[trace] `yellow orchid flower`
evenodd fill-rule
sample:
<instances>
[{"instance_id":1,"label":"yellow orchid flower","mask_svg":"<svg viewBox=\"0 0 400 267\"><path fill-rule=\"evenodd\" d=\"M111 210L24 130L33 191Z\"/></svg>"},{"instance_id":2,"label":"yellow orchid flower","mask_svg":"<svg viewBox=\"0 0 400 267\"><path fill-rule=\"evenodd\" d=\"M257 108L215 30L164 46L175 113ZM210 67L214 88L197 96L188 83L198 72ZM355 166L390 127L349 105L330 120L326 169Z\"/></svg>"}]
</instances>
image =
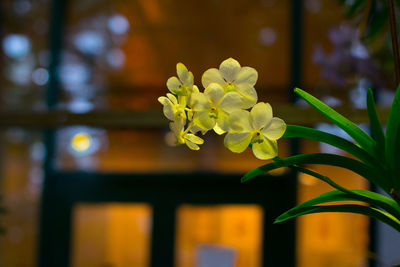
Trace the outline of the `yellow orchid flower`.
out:
<instances>
[{"instance_id":1,"label":"yellow orchid flower","mask_svg":"<svg viewBox=\"0 0 400 267\"><path fill-rule=\"evenodd\" d=\"M191 105L194 113L193 120L194 125L198 126L202 129L207 131L213 129L218 134L223 134L229 129L228 122L229 114L235 110L239 110L242 104L241 96L235 92L231 92L225 93L223 88L218 83L210 83L205 90L204 93L193 93L191 97Z\"/></svg>"},{"instance_id":2,"label":"yellow orchid flower","mask_svg":"<svg viewBox=\"0 0 400 267\"><path fill-rule=\"evenodd\" d=\"M170 128L176 139L175 142L178 145L182 144L186 144L191 150L198 150L200 149L199 145L203 144L204 140L201 138L191 133L189 133L189 131L191 127L189 124L189 126L185 131L184 128L184 124L180 121L174 121L169 124Z\"/></svg>"},{"instance_id":3,"label":"yellow orchid flower","mask_svg":"<svg viewBox=\"0 0 400 267\"><path fill-rule=\"evenodd\" d=\"M277 141L284 133L286 129L286 124L281 118L273 117L271 105L267 103L259 102L252 108L250 112L245 110L240 110L230 113L229 122L230 129L224 140L225 146L233 152L239 153L243 152L252 142L252 149L255 156L259 159L265 160L276 157L278 152Z\"/></svg>"},{"instance_id":4,"label":"yellow orchid flower","mask_svg":"<svg viewBox=\"0 0 400 267\"><path fill-rule=\"evenodd\" d=\"M219 69L213 68L209 69L205 71L202 77L202 83L205 89L210 83L218 83L224 88L225 92L236 92L240 94L243 100L242 108L246 109L254 106L257 102L257 94L254 85L256 84L258 77L257 71L253 68L249 67L241 67L238 61L232 58L230 58L225 60L220 64Z\"/></svg>"},{"instance_id":5,"label":"yellow orchid flower","mask_svg":"<svg viewBox=\"0 0 400 267\"><path fill-rule=\"evenodd\" d=\"M173 94L167 93L167 97L163 96L159 97L158 100L163 106L163 112L166 117L170 120L172 121L179 120L183 122L181 123L185 123L187 118L185 110L186 108L186 97L180 97L176 98Z\"/></svg>"},{"instance_id":6,"label":"yellow orchid flower","mask_svg":"<svg viewBox=\"0 0 400 267\"><path fill-rule=\"evenodd\" d=\"M178 77L174 76L168 79L166 84L168 89L174 94L180 96L188 96L194 91L192 90L199 92L198 88L194 84L194 78L193 73L189 71L183 63L178 63L176 66L177 73Z\"/></svg>"}]
</instances>

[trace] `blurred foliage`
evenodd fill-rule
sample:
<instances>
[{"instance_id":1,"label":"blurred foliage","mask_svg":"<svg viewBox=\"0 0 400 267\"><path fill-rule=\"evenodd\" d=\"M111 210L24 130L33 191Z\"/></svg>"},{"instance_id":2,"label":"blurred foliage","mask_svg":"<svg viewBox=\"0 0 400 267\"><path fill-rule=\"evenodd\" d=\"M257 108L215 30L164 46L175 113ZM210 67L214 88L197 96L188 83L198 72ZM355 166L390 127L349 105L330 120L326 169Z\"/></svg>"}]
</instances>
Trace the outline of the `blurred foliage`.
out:
<instances>
[{"instance_id":1,"label":"blurred foliage","mask_svg":"<svg viewBox=\"0 0 400 267\"><path fill-rule=\"evenodd\" d=\"M390 29L389 0L337 0L345 6L345 15L355 24L359 27L362 39L372 52L374 58L379 60L380 69L385 73L394 73L394 66ZM396 15L399 12L400 2L399 0L395 0ZM397 29L400 29L399 21L397 18ZM396 36L399 40L399 35Z\"/></svg>"}]
</instances>

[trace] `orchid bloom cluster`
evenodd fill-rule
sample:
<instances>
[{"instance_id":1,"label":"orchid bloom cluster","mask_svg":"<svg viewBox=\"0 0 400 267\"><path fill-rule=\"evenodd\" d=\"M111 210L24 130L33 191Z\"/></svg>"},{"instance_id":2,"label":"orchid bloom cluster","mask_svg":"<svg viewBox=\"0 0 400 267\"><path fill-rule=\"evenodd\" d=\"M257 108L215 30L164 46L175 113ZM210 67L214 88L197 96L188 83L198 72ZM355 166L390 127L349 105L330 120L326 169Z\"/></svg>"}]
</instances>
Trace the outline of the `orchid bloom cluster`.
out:
<instances>
[{"instance_id":1,"label":"orchid bloom cluster","mask_svg":"<svg viewBox=\"0 0 400 267\"><path fill-rule=\"evenodd\" d=\"M269 103L257 102L257 94L254 87L258 78L258 73L254 68L241 66L234 58L228 58L220 64L219 69L211 68L204 72L201 81L205 91L201 93L194 83L194 75L181 63L177 63L177 76L169 78L166 85L170 92L165 96L158 97L158 101L163 105L163 113L170 121L170 129L174 136L176 145L185 144L192 150L200 150L199 146L205 141L197 135L200 131L203 135L209 131L213 131L220 135L225 134L224 145L233 152L242 153L247 147L251 146L254 154L257 158L265 160L277 157L277 140L285 133L286 125L282 119L274 117Z\"/></svg>"}]
</instances>

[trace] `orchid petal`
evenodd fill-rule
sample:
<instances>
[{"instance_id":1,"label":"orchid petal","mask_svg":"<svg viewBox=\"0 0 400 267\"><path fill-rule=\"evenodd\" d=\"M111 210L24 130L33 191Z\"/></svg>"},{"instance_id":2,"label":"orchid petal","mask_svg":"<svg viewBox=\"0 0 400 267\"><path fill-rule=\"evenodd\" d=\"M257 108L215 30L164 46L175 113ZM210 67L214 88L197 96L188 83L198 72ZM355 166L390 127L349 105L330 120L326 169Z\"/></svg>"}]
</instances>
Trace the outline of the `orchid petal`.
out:
<instances>
[{"instance_id":1,"label":"orchid petal","mask_svg":"<svg viewBox=\"0 0 400 267\"><path fill-rule=\"evenodd\" d=\"M271 140L276 140L282 137L284 133L286 130L286 126L285 122L282 119L275 117L271 120L270 124L261 131L265 137L266 137Z\"/></svg>"},{"instance_id":2,"label":"orchid petal","mask_svg":"<svg viewBox=\"0 0 400 267\"><path fill-rule=\"evenodd\" d=\"M224 90L219 84L215 83L210 83L205 89L204 93L209 99L212 103L219 103L222 98L224 95Z\"/></svg>"},{"instance_id":3,"label":"orchid petal","mask_svg":"<svg viewBox=\"0 0 400 267\"><path fill-rule=\"evenodd\" d=\"M188 147L192 150L199 150L200 148L198 145L190 141L187 141L185 142Z\"/></svg>"},{"instance_id":4,"label":"orchid petal","mask_svg":"<svg viewBox=\"0 0 400 267\"><path fill-rule=\"evenodd\" d=\"M229 129L229 115L222 110L221 109L218 113L218 117L216 123L216 127L215 125L214 129L217 134L222 134L228 131ZM215 128L217 127L218 127L216 131Z\"/></svg>"},{"instance_id":5,"label":"orchid petal","mask_svg":"<svg viewBox=\"0 0 400 267\"><path fill-rule=\"evenodd\" d=\"M238 93L234 92L228 92L230 93L226 93L222 99L219 105L219 109L220 108L229 113L230 113L241 108L242 104L242 98Z\"/></svg>"},{"instance_id":6,"label":"orchid petal","mask_svg":"<svg viewBox=\"0 0 400 267\"><path fill-rule=\"evenodd\" d=\"M233 82L236 78L236 77L239 72L241 68L239 62L232 58L231 58L224 60L220 65L219 70L226 82Z\"/></svg>"},{"instance_id":7,"label":"orchid petal","mask_svg":"<svg viewBox=\"0 0 400 267\"><path fill-rule=\"evenodd\" d=\"M203 144L204 142L205 141L201 138L193 134L186 134L185 137L185 139L193 143L198 144Z\"/></svg>"},{"instance_id":8,"label":"orchid petal","mask_svg":"<svg viewBox=\"0 0 400 267\"><path fill-rule=\"evenodd\" d=\"M227 132L225 131L219 126L218 121L217 123L214 127L213 129L215 133L219 134L217 135L221 135Z\"/></svg>"},{"instance_id":9,"label":"orchid petal","mask_svg":"<svg viewBox=\"0 0 400 267\"><path fill-rule=\"evenodd\" d=\"M229 115L229 119L228 121L230 129L229 132L250 132L253 130L250 124L250 112L246 110L238 110L233 112Z\"/></svg>"},{"instance_id":10,"label":"orchid petal","mask_svg":"<svg viewBox=\"0 0 400 267\"><path fill-rule=\"evenodd\" d=\"M253 128L258 130L263 128L268 124L269 124L272 118L272 109L269 103L260 102L255 105L254 106L250 112L250 118Z\"/></svg>"},{"instance_id":11,"label":"orchid petal","mask_svg":"<svg viewBox=\"0 0 400 267\"><path fill-rule=\"evenodd\" d=\"M173 76L174 77L170 77L167 81L166 85L169 90L173 93L176 93L173 91L179 90L179 89L182 84L177 77Z\"/></svg>"},{"instance_id":12,"label":"orchid petal","mask_svg":"<svg viewBox=\"0 0 400 267\"><path fill-rule=\"evenodd\" d=\"M161 96L163 97L159 97L158 100L163 106L163 112L166 118L167 118L172 121L174 120L174 108L172 102L167 97Z\"/></svg>"},{"instance_id":13,"label":"orchid petal","mask_svg":"<svg viewBox=\"0 0 400 267\"><path fill-rule=\"evenodd\" d=\"M254 68L248 67L242 67L237 76L235 80L235 84L246 84L252 87L256 84L258 78L258 74L256 70Z\"/></svg>"},{"instance_id":14,"label":"orchid petal","mask_svg":"<svg viewBox=\"0 0 400 267\"><path fill-rule=\"evenodd\" d=\"M258 99L256 90L255 90L253 86L251 86L248 84L239 84L235 85L236 90L242 97L243 102L242 107L242 108L246 109L250 108L256 104Z\"/></svg>"},{"instance_id":15,"label":"orchid petal","mask_svg":"<svg viewBox=\"0 0 400 267\"><path fill-rule=\"evenodd\" d=\"M178 101L176 97L174 97L176 96L170 93L168 93L166 94L168 98L172 103L173 104L178 104Z\"/></svg>"},{"instance_id":16,"label":"orchid petal","mask_svg":"<svg viewBox=\"0 0 400 267\"><path fill-rule=\"evenodd\" d=\"M217 83L221 85L223 85L226 83L218 69L214 68L211 68L204 72L204 73L202 76L202 84L205 89L210 83Z\"/></svg>"},{"instance_id":17,"label":"orchid petal","mask_svg":"<svg viewBox=\"0 0 400 267\"><path fill-rule=\"evenodd\" d=\"M180 63L178 63L176 67L178 77L181 82L189 87L193 86L193 84L194 78L192 73L188 71L188 70L184 64Z\"/></svg>"},{"instance_id":18,"label":"orchid petal","mask_svg":"<svg viewBox=\"0 0 400 267\"><path fill-rule=\"evenodd\" d=\"M193 93L191 96L191 105L193 110L196 111L196 112L205 110L210 108L210 104L208 99L206 95L203 93Z\"/></svg>"},{"instance_id":19,"label":"orchid petal","mask_svg":"<svg viewBox=\"0 0 400 267\"><path fill-rule=\"evenodd\" d=\"M249 145L251 141L252 136L249 132L246 132L242 133L229 133L225 136L224 140L224 144L227 148L233 152L238 153L240 153L244 151Z\"/></svg>"},{"instance_id":20,"label":"orchid petal","mask_svg":"<svg viewBox=\"0 0 400 267\"><path fill-rule=\"evenodd\" d=\"M194 124L205 130L210 130L214 127L216 122L215 118L211 118L209 115L209 111L208 110L204 110L194 115L193 120Z\"/></svg>"},{"instance_id":21,"label":"orchid petal","mask_svg":"<svg viewBox=\"0 0 400 267\"><path fill-rule=\"evenodd\" d=\"M252 149L255 156L259 159L264 160L271 159L277 156L278 149L276 140L269 140L263 137L263 142L259 143L253 143L252 145Z\"/></svg>"}]
</instances>

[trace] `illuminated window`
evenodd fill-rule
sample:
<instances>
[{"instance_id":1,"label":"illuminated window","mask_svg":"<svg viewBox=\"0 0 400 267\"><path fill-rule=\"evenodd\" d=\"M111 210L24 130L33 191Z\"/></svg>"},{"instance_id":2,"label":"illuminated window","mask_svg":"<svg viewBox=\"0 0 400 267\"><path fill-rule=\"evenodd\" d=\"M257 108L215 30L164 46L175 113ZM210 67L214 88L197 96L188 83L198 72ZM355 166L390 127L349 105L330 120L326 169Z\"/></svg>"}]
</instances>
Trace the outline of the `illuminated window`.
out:
<instances>
[{"instance_id":1,"label":"illuminated window","mask_svg":"<svg viewBox=\"0 0 400 267\"><path fill-rule=\"evenodd\" d=\"M121 204L112 203L108 204L77 204L74 209L72 255L72 266L77 267L97 267L101 266L136 267L145 267L149 266L150 246L152 218L152 210L150 206L145 204Z\"/></svg>"},{"instance_id":2,"label":"illuminated window","mask_svg":"<svg viewBox=\"0 0 400 267\"><path fill-rule=\"evenodd\" d=\"M177 209L177 224L176 267L209 266L261 267L262 253L262 238L263 212L262 208L256 205L227 205L205 206L183 205Z\"/></svg>"}]
</instances>

